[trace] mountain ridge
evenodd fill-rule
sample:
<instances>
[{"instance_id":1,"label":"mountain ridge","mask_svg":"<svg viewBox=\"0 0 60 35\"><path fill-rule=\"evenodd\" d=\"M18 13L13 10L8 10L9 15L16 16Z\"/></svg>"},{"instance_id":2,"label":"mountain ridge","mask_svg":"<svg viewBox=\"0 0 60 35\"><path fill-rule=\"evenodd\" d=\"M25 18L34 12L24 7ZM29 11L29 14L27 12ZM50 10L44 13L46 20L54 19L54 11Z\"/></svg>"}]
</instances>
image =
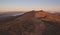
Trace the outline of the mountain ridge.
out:
<instances>
[{"instance_id":1,"label":"mountain ridge","mask_svg":"<svg viewBox=\"0 0 60 35\"><path fill-rule=\"evenodd\" d=\"M6 34L8 33L8 34L11 34L11 35L60 35L60 16L53 15L43 11L43 10L40 10L40 11L35 11L34 10L23 14L23 15L17 16L17 18L4 24L2 24L0 25L0 32L2 31L3 33L2 34L5 34L6 31L8 32ZM3 32L4 31L4 32Z\"/></svg>"}]
</instances>

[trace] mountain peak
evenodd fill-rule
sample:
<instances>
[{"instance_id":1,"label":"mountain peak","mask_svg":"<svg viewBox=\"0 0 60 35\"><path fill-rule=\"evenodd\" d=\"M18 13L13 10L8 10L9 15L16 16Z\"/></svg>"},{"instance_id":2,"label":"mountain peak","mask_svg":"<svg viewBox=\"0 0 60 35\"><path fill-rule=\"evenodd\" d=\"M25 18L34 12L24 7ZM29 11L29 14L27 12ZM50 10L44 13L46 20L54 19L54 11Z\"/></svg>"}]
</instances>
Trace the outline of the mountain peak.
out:
<instances>
[{"instance_id":1,"label":"mountain peak","mask_svg":"<svg viewBox=\"0 0 60 35\"><path fill-rule=\"evenodd\" d=\"M36 11L35 16L36 18L40 18L41 16L41 18L46 16L47 13L45 11L41 10L40 11Z\"/></svg>"}]
</instances>

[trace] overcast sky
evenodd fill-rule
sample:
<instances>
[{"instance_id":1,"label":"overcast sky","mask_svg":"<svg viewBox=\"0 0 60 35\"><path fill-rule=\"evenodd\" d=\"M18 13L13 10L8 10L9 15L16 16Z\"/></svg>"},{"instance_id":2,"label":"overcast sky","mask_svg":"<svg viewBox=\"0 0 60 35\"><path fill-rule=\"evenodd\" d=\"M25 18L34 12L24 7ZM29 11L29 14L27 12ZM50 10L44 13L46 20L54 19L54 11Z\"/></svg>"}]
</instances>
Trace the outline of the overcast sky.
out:
<instances>
[{"instance_id":1,"label":"overcast sky","mask_svg":"<svg viewBox=\"0 0 60 35\"><path fill-rule=\"evenodd\" d=\"M0 11L23 11L36 10L40 10L40 9L52 11L60 11L60 0L0 0Z\"/></svg>"}]
</instances>

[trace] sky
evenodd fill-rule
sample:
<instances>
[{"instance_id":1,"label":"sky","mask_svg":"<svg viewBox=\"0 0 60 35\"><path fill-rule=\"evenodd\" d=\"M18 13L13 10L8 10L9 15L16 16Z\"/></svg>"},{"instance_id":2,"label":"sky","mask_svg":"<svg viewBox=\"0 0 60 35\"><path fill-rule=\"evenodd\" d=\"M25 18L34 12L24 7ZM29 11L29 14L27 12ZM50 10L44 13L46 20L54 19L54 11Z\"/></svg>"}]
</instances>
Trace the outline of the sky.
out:
<instances>
[{"instance_id":1,"label":"sky","mask_svg":"<svg viewBox=\"0 0 60 35\"><path fill-rule=\"evenodd\" d=\"M52 11L60 11L60 0L0 0L0 12L2 12L6 11L4 12L9 11L26 11L35 10L39 10L43 9L41 10Z\"/></svg>"}]
</instances>

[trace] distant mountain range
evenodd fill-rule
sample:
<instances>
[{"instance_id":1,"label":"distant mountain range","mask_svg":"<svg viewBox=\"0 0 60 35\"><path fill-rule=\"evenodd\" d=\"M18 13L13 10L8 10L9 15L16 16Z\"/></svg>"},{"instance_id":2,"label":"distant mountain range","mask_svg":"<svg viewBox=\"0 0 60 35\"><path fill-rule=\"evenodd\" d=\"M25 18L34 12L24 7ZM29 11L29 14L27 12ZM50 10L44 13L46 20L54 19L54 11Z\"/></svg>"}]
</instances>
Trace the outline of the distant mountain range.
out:
<instances>
[{"instance_id":1,"label":"distant mountain range","mask_svg":"<svg viewBox=\"0 0 60 35\"><path fill-rule=\"evenodd\" d=\"M0 24L0 35L60 35L60 16L57 16L55 13L54 15L50 13L48 13L42 10L38 11L33 11L35 10L28 12L27 12L21 15L17 16L15 16L17 17L13 19L13 20L1 23Z\"/></svg>"},{"instance_id":2,"label":"distant mountain range","mask_svg":"<svg viewBox=\"0 0 60 35\"><path fill-rule=\"evenodd\" d=\"M0 13L0 16L5 16L3 15L8 16L14 16L19 15L24 13L26 12L20 12L22 11L18 12L8 12Z\"/></svg>"},{"instance_id":3,"label":"distant mountain range","mask_svg":"<svg viewBox=\"0 0 60 35\"><path fill-rule=\"evenodd\" d=\"M24 12L8 12L6 13L7 12L0 14L0 22L6 22L14 19L15 17L16 19L16 16L24 14Z\"/></svg>"}]
</instances>

